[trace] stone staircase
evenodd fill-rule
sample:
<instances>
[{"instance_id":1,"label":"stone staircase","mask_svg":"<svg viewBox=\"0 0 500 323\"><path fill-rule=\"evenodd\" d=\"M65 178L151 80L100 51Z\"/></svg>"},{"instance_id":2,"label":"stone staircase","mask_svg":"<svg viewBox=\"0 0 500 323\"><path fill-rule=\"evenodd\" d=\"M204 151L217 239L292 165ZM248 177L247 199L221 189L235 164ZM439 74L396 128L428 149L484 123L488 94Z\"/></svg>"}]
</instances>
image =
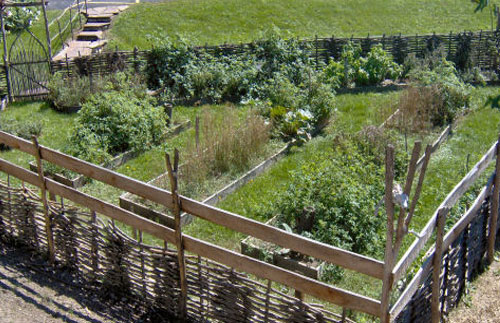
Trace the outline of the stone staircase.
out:
<instances>
[{"instance_id":1,"label":"stone staircase","mask_svg":"<svg viewBox=\"0 0 500 323\"><path fill-rule=\"evenodd\" d=\"M118 6L114 6L98 7L89 9L86 15L86 22L81 30L75 35L74 40L69 41L65 47L57 54L53 58L54 61L70 59L81 56L88 56L98 52L105 46L107 42L104 31L110 28L111 20L117 15L128 8L128 5L122 5Z\"/></svg>"}]
</instances>

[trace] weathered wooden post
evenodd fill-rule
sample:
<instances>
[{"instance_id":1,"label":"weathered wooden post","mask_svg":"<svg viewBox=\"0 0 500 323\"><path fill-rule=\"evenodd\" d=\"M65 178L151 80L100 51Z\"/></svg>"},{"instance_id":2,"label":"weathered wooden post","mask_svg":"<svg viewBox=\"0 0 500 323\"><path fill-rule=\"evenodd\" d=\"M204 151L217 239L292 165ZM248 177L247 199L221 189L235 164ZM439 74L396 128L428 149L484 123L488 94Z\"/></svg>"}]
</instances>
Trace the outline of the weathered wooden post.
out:
<instances>
[{"instance_id":1,"label":"weathered wooden post","mask_svg":"<svg viewBox=\"0 0 500 323\"><path fill-rule=\"evenodd\" d=\"M449 210L447 208L443 208L438 211L437 218L437 229L435 251L433 261L433 274L431 306L431 323L440 323L441 319L440 301L441 283L441 279L442 257L443 249L442 247L444 235L444 231L446 216Z\"/></svg>"},{"instance_id":2,"label":"weathered wooden post","mask_svg":"<svg viewBox=\"0 0 500 323\"><path fill-rule=\"evenodd\" d=\"M490 219L489 224L488 247L488 251L487 255L488 263L492 263L494 259L495 245L497 229L499 206L500 182L500 135L497 142L496 153L496 166L495 171L494 186L492 200L492 206Z\"/></svg>"},{"instance_id":3,"label":"weathered wooden post","mask_svg":"<svg viewBox=\"0 0 500 323\"><path fill-rule=\"evenodd\" d=\"M41 155L41 150L36 136L33 136L32 139L33 144L36 149L36 157L38 174L41 182L41 198L43 203L45 220L45 232L46 230L48 249L50 262L53 263L55 262L55 253L53 237L51 218L49 212L48 202L47 197L47 191L45 178L43 172L43 167Z\"/></svg>"},{"instance_id":4,"label":"weathered wooden post","mask_svg":"<svg viewBox=\"0 0 500 323\"><path fill-rule=\"evenodd\" d=\"M52 68L50 63L52 62L52 51L50 34L49 29L49 22L47 17L46 8L46 0L42 0L42 10L44 18L45 23L45 27L47 42L47 46L49 59L49 63L50 69Z\"/></svg>"},{"instance_id":5,"label":"weathered wooden post","mask_svg":"<svg viewBox=\"0 0 500 323\"><path fill-rule=\"evenodd\" d=\"M393 280L392 272L394 264L393 246L394 228L394 215L393 192L394 170L394 146L390 145L386 146L385 168L386 166L385 175L385 197L384 195L387 218L385 257L384 258L384 270L382 291L381 304L381 323L387 323L390 321L389 308L390 295L392 284L392 278Z\"/></svg>"},{"instance_id":6,"label":"weathered wooden post","mask_svg":"<svg viewBox=\"0 0 500 323\"><path fill-rule=\"evenodd\" d=\"M5 7L5 3L2 3L0 7L0 20L2 35L3 47L4 53L3 58L6 77L6 79L8 98L9 102L13 101L12 100L12 92L10 76L10 71L7 46L6 34L4 18Z\"/></svg>"},{"instance_id":7,"label":"weathered wooden post","mask_svg":"<svg viewBox=\"0 0 500 323\"><path fill-rule=\"evenodd\" d=\"M175 148L174 155L174 164L171 163L169 154L166 154L166 164L171 186L172 201L174 206L175 228L175 233L177 252L179 271L181 295L179 302L179 309L180 317L184 322L187 318L187 286L186 273L183 242L181 226L181 220L180 216L182 210L178 193L178 176L179 154L178 150Z\"/></svg>"},{"instance_id":8,"label":"weathered wooden post","mask_svg":"<svg viewBox=\"0 0 500 323\"><path fill-rule=\"evenodd\" d=\"M195 139L197 155L199 156L199 123L199 116L197 116L195 122Z\"/></svg>"}]
</instances>

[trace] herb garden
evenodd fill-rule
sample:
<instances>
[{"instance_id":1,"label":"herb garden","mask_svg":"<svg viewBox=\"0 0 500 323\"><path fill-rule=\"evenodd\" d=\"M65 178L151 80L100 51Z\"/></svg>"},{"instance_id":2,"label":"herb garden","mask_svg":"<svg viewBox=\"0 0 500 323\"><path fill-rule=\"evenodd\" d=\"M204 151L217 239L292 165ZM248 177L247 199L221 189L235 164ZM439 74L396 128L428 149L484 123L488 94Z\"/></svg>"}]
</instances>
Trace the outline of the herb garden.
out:
<instances>
[{"instance_id":1,"label":"herb garden","mask_svg":"<svg viewBox=\"0 0 500 323\"><path fill-rule=\"evenodd\" d=\"M150 38L153 49L128 53L116 51L97 57L50 65L54 72L48 81L46 102L12 102L0 114L0 237L23 240L84 277L90 276L98 289L118 288L144 299L142 306L182 319L223 321L232 316L248 321L343 322L373 320L411 322L423 319L437 321L460 299L462 285L471 278L484 254L490 259L496 235L500 181L490 165L497 155L499 111L486 105L487 98L499 89L485 84L497 82L498 55L490 33L476 41L484 51L473 56L474 34L449 35L447 44L442 35L426 36L423 46L415 36L416 50L409 50L409 38L391 38L323 40L328 48L319 53L319 42L285 38L275 31L248 45L197 47L187 41L156 34ZM13 208L23 214L23 221L16 221ZM465 266L457 253L468 252ZM100 69L111 61L116 70ZM464 276L458 268L471 271Z\"/></svg>"}]
</instances>

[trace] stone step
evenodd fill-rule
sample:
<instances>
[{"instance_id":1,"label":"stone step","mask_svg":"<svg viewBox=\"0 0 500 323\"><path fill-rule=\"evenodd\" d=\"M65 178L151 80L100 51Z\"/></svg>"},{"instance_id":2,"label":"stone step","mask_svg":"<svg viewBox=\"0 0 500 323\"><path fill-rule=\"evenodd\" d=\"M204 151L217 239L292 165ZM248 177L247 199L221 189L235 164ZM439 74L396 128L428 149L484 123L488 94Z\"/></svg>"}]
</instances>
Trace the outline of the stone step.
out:
<instances>
[{"instance_id":1,"label":"stone step","mask_svg":"<svg viewBox=\"0 0 500 323\"><path fill-rule=\"evenodd\" d=\"M83 31L99 31L104 30L109 28L110 24L109 22L98 23L92 22L91 23L87 22L83 27Z\"/></svg>"},{"instance_id":2,"label":"stone step","mask_svg":"<svg viewBox=\"0 0 500 323\"><path fill-rule=\"evenodd\" d=\"M87 18L87 22L94 23L109 23L111 22L111 18L115 15L111 14L102 14L98 15L88 15Z\"/></svg>"},{"instance_id":3,"label":"stone step","mask_svg":"<svg viewBox=\"0 0 500 323\"><path fill-rule=\"evenodd\" d=\"M102 39L102 37L103 31L83 31L78 34L76 39L78 40L76 41L96 41Z\"/></svg>"}]
</instances>

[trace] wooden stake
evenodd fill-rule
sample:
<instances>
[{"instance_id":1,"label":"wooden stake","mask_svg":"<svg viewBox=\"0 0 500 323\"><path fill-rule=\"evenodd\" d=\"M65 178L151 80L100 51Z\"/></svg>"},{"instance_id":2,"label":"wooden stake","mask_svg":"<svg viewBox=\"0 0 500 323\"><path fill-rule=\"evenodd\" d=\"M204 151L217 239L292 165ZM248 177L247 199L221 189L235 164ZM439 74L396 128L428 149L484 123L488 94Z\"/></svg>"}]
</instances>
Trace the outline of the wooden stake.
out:
<instances>
[{"instance_id":1,"label":"wooden stake","mask_svg":"<svg viewBox=\"0 0 500 323\"><path fill-rule=\"evenodd\" d=\"M179 312L182 320L185 321L187 318L187 286L186 273L183 242L180 217L181 213L181 207L178 192L178 176L179 154L178 150L175 148L174 155L174 163L173 168L171 163L169 154L166 154L166 164L171 186L172 199L174 207L175 227L175 234L177 249L180 281L181 295L179 305Z\"/></svg>"},{"instance_id":2,"label":"wooden stake","mask_svg":"<svg viewBox=\"0 0 500 323\"><path fill-rule=\"evenodd\" d=\"M46 0L42 0L42 10L44 18L45 25L45 29L47 41L47 44L49 64L49 65L51 69L52 53L51 40L50 36L49 27L49 22L47 17L46 8Z\"/></svg>"},{"instance_id":3,"label":"wooden stake","mask_svg":"<svg viewBox=\"0 0 500 323\"><path fill-rule=\"evenodd\" d=\"M416 165L419 158L421 147L421 142L417 141L414 146L409 166L405 185L403 193L409 198L414 179L415 174L416 170ZM395 246L398 246L403 238L404 234L404 221L406 217L406 210L400 205L400 209L397 226L396 239ZM397 257L398 250L394 249L395 257Z\"/></svg>"},{"instance_id":4,"label":"wooden stake","mask_svg":"<svg viewBox=\"0 0 500 323\"><path fill-rule=\"evenodd\" d=\"M199 155L199 116L197 116L195 122L195 141L196 145L197 155Z\"/></svg>"},{"instance_id":5,"label":"wooden stake","mask_svg":"<svg viewBox=\"0 0 500 323\"><path fill-rule=\"evenodd\" d=\"M440 323L441 318L440 303L441 278L440 278L442 263L442 257L443 249L442 247L444 235L444 231L446 216L448 212L448 209L444 208L438 211L437 226L437 230L435 252L433 260L433 279L432 288L431 309L431 313L432 323Z\"/></svg>"},{"instance_id":6,"label":"wooden stake","mask_svg":"<svg viewBox=\"0 0 500 323\"><path fill-rule=\"evenodd\" d=\"M496 238L498 218L499 208L500 181L500 180L500 135L497 143L496 162L494 185L492 200L492 206L490 219L489 224L488 247L488 251L487 255L488 263L492 263L494 259L495 244Z\"/></svg>"},{"instance_id":7,"label":"wooden stake","mask_svg":"<svg viewBox=\"0 0 500 323\"><path fill-rule=\"evenodd\" d=\"M392 285L392 272L394 264L393 244L394 228L394 215L393 192L394 170L394 148L392 145L388 145L386 149L385 172L385 203L387 216L386 243L384 265L384 271L381 304L381 323L388 323L390 320L389 309L390 293Z\"/></svg>"},{"instance_id":8,"label":"wooden stake","mask_svg":"<svg viewBox=\"0 0 500 323\"><path fill-rule=\"evenodd\" d=\"M55 263L55 252L54 245L52 228L51 219L49 213L48 203L47 198L47 192L45 178L43 172L43 167L40 148L36 135L31 138L36 149L36 156L38 174L42 184L41 187L41 196L43 204L45 220L45 229L46 231L50 263Z\"/></svg>"}]
</instances>

